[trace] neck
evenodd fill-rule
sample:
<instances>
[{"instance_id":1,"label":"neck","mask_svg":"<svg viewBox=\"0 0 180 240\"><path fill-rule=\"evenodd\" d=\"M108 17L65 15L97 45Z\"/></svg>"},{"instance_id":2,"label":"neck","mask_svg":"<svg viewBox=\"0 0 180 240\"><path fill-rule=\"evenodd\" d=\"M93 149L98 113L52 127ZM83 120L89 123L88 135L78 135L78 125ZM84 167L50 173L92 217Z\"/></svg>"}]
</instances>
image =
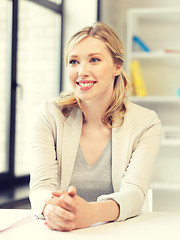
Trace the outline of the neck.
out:
<instances>
[{"instance_id":1,"label":"neck","mask_svg":"<svg viewBox=\"0 0 180 240\"><path fill-rule=\"evenodd\" d=\"M110 103L110 101L109 100L106 104L101 102L95 102L89 101L91 102L83 102L82 104L83 110L85 114L85 119L84 123L89 124L91 124L98 127L104 126L104 125L101 120L106 110Z\"/></svg>"}]
</instances>

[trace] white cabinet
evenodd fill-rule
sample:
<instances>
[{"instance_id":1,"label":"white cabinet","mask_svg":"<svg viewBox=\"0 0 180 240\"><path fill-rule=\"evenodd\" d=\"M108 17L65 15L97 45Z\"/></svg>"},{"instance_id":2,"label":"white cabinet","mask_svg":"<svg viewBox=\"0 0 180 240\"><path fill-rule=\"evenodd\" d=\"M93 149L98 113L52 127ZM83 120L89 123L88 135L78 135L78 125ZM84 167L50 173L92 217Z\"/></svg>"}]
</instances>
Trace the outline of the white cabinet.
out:
<instances>
[{"instance_id":1,"label":"white cabinet","mask_svg":"<svg viewBox=\"0 0 180 240\"><path fill-rule=\"evenodd\" d=\"M145 107L155 110L162 122L163 127L161 148L157 160L154 173L152 185L151 186L153 190L153 210L180 210L180 98L179 94L180 88L180 8L171 9L163 8L158 8L142 9L132 9L128 11L127 26L127 51L126 49L127 61L126 70L130 75L130 63L134 60L138 60L140 64L144 80L147 90L147 97L141 97L133 96L131 100L136 103ZM133 36L138 36L148 47L150 51L145 53L138 44L133 42Z\"/></svg>"}]
</instances>

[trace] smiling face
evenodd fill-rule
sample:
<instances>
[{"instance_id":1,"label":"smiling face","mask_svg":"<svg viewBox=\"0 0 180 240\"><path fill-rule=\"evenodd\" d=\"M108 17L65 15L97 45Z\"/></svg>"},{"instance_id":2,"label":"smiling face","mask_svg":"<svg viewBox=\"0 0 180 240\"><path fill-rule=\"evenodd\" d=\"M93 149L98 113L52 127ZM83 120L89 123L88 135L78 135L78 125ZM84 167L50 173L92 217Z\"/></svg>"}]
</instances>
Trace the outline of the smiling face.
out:
<instances>
[{"instance_id":1,"label":"smiling face","mask_svg":"<svg viewBox=\"0 0 180 240\"><path fill-rule=\"evenodd\" d=\"M111 96L112 96L115 76L119 75L121 71L121 66L114 63L112 56L109 49L102 40L92 37L86 37L73 47L69 53L68 58L67 67L68 77L70 81L72 87L76 95L83 101L89 101L98 100L105 101L110 100Z\"/></svg>"}]
</instances>

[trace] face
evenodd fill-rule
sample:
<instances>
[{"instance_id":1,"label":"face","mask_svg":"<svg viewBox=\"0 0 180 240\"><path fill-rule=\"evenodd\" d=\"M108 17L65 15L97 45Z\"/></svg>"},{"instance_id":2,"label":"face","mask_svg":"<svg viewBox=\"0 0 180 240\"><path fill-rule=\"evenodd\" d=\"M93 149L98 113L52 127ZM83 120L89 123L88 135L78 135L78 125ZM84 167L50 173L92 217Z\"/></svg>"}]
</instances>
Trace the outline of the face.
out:
<instances>
[{"instance_id":1,"label":"face","mask_svg":"<svg viewBox=\"0 0 180 240\"><path fill-rule=\"evenodd\" d=\"M82 40L72 48L69 54L68 59L67 67L68 77L70 81L72 87L76 95L83 101L106 101L111 98L113 92L113 88L115 76L119 75L121 71L121 66L114 63L112 56L109 50L103 41L99 39L92 37L87 37Z\"/></svg>"}]
</instances>

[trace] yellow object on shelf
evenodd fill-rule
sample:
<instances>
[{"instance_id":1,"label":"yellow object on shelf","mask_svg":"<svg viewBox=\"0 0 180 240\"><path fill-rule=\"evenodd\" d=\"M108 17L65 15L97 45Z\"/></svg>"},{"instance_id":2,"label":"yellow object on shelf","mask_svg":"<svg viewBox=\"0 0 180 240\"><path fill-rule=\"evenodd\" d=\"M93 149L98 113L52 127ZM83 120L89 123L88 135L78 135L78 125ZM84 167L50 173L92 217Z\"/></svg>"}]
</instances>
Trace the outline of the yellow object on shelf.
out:
<instances>
[{"instance_id":1,"label":"yellow object on shelf","mask_svg":"<svg viewBox=\"0 0 180 240\"><path fill-rule=\"evenodd\" d=\"M142 73L141 68L139 61L135 60L131 62L131 74L133 82L133 85L135 92L136 95L141 97L146 96L147 96L147 92L144 80Z\"/></svg>"}]
</instances>

